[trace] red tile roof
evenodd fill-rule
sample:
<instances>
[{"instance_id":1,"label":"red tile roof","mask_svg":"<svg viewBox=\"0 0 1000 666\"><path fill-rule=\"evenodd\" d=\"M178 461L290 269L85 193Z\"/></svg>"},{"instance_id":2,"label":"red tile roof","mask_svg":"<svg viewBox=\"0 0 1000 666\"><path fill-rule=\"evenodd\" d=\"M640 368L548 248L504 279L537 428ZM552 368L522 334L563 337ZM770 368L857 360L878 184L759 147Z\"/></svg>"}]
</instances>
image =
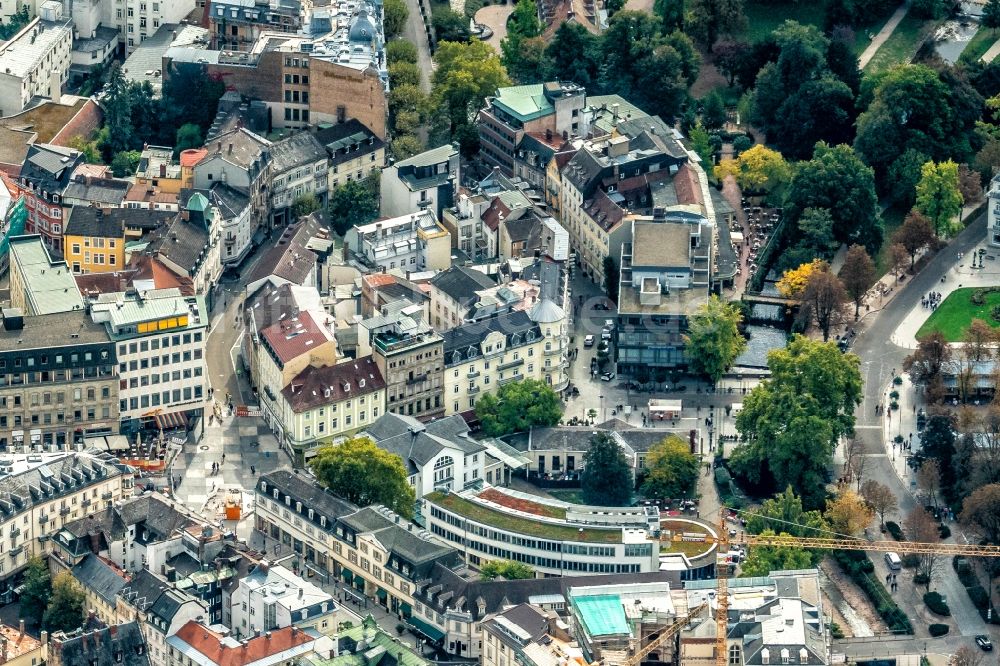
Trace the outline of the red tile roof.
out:
<instances>
[{"instance_id":1,"label":"red tile roof","mask_svg":"<svg viewBox=\"0 0 1000 666\"><path fill-rule=\"evenodd\" d=\"M673 183L677 194L677 199L680 204L704 204L701 189L696 174L689 168L687 164L683 164L675 174Z\"/></svg>"},{"instance_id":2,"label":"red tile roof","mask_svg":"<svg viewBox=\"0 0 1000 666\"><path fill-rule=\"evenodd\" d=\"M508 217L511 211L510 208L506 206L500 198L496 197L488 209L481 216L484 223L490 230L495 231L498 229L501 219Z\"/></svg>"},{"instance_id":3,"label":"red tile roof","mask_svg":"<svg viewBox=\"0 0 1000 666\"><path fill-rule=\"evenodd\" d=\"M395 276L383 273L376 273L365 276L362 278L369 287L376 288L396 283Z\"/></svg>"},{"instance_id":4,"label":"red tile roof","mask_svg":"<svg viewBox=\"0 0 1000 666\"><path fill-rule=\"evenodd\" d=\"M300 647L299 653L304 653L307 649L307 645L316 640L295 626L270 631L270 636L257 636L238 646L223 645L221 635L193 620L188 622L178 630L176 637L206 657L210 662L219 666L241 666L276 656L282 652Z\"/></svg>"},{"instance_id":5,"label":"red tile roof","mask_svg":"<svg viewBox=\"0 0 1000 666\"><path fill-rule=\"evenodd\" d=\"M309 312L301 312L296 316L283 319L263 330L262 335L274 353L283 364L311 351L326 342L328 338L320 326Z\"/></svg>"},{"instance_id":6,"label":"red tile roof","mask_svg":"<svg viewBox=\"0 0 1000 666\"><path fill-rule=\"evenodd\" d=\"M182 167L192 167L199 163L208 153L207 149L202 148L200 149L188 149L181 152L179 161Z\"/></svg>"}]
</instances>

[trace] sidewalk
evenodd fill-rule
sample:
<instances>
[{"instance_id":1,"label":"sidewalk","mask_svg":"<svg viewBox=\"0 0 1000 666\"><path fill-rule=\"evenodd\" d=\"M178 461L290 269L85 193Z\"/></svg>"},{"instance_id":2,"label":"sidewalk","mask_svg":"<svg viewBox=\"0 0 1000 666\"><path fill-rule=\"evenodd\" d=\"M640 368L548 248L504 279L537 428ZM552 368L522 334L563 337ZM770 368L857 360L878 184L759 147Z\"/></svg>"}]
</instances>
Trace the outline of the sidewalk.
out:
<instances>
[{"instance_id":1,"label":"sidewalk","mask_svg":"<svg viewBox=\"0 0 1000 666\"><path fill-rule=\"evenodd\" d=\"M893 14L882 28L875 36L859 58L859 68L863 70L878 50L889 37L905 16L909 8L908 3L904 2Z\"/></svg>"},{"instance_id":2,"label":"sidewalk","mask_svg":"<svg viewBox=\"0 0 1000 666\"><path fill-rule=\"evenodd\" d=\"M985 52L981 58L981 61L987 64L991 63L1000 53L1000 39L996 39L998 40Z\"/></svg>"}]
</instances>

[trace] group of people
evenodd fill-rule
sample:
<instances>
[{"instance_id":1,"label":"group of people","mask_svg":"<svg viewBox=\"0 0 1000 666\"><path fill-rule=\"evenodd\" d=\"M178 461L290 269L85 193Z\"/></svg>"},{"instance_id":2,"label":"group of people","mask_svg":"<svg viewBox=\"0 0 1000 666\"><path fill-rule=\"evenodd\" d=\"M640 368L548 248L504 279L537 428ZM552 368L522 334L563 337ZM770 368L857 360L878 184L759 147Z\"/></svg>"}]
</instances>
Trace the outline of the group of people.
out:
<instances>
[{"instance_id":1,"label":"group of people","mask_svg":"<svg viewBox=\"0 0 1000 666\"><path fill-rule=\"evenodd\" d=\"M931 292L921 300L921 305L926 309L936 309L942 300L942 295L938 292Z\"/></svg>"},{"instance_id":2,"label":"group of people","mask_svg":"<svg viewBox=\"0 0 1000 666\"><path fill-rule=\"evenodd\" d=\"M890 585L890 591L895 592L898 588L898 584L896 580L897 576L895 573L890 573L886 575L886 583Z\"/></svg>"}]
</instances>

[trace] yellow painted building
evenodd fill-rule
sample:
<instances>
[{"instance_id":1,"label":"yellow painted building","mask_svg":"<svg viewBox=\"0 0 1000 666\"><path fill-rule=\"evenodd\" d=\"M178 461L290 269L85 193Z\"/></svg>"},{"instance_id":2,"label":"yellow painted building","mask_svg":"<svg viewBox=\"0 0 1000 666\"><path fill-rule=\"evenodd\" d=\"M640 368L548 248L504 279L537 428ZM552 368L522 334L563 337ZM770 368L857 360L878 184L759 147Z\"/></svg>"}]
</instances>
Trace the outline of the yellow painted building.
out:
<instances>
[{"instance_id":1,"label":"yellow painted building","mask_svg":"<svg viewBox=\"0 0 1000 666\"><path fill-rule=\"evenodd\" d=\"M157 189L160 193L179 194L182 186L182 171L181 164L172 158L173 149L168 147L154 146L148 146L142 152L136 176L136 185L144 186Z\"/></svg>"},{"instance_id":2,"label":"yellow painted building","mask_svg":"<svg viewBox=\"0 0 1000 666\"><path fill-rule=\"evenodd\" d=\"M122 209L104 209L89 207L74 207L69 212L63 237L63 253L66 262L74 274L83 274L109 272L121 270L125 262L124 248L125 244L124 228L117 212Z\"/></svg>"}]
</instances>

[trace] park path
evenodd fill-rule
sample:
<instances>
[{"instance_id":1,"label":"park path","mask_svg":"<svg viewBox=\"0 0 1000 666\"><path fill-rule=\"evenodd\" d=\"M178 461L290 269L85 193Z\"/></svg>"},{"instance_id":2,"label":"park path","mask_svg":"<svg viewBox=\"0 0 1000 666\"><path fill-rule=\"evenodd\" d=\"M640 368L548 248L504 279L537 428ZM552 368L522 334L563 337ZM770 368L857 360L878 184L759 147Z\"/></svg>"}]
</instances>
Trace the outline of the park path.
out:
<instances>
[{"instance_id":1,"label":"park path","mask_svg":"<svg viewBox=\"0 0 1000 666\"><path fill-rule=\"evenodd\" d=\"M875 36L859 58L859 68L864 69L875 54L896 28L905 16L909 7L908 3L904 2L893 14L882 28Z\"/></svg>"},{"instance_id":2,"label":"park path","mask_svg":"<svg viewBox=\"0 0 1000 666\"><path fill-rule=\"evenodd\" d=\"M1000 53L1000 38L982 55L981 61L988 64L992 62Z\"/></svg>"}]
</instances>

